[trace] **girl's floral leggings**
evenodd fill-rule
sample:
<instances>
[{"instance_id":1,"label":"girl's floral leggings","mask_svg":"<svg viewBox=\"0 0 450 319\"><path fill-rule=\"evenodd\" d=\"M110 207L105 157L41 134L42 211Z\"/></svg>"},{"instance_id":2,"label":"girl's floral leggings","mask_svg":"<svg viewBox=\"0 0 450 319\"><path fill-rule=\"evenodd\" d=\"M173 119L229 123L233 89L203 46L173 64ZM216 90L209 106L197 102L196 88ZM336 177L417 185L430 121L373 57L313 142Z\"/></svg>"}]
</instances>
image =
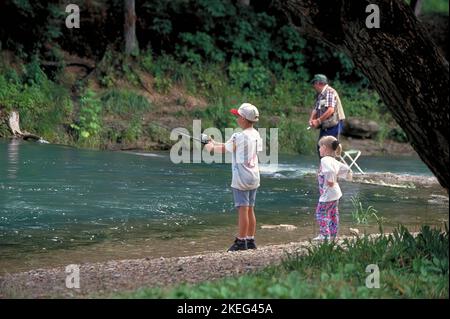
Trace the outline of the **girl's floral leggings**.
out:
<instances>
[{"instance_id":1,"label":"girl's floral leggings","mask_svg":"<svg viewBox=\"0 0 450 319\"><path fill-rule=\"evenodd\" d=\"M319 226L319 230L320 234L326 237L336 238L339 226L339 221L338 200L335 201L325 202L319 202L316 209L316 219Z\"/></svg>"}]
</instances>

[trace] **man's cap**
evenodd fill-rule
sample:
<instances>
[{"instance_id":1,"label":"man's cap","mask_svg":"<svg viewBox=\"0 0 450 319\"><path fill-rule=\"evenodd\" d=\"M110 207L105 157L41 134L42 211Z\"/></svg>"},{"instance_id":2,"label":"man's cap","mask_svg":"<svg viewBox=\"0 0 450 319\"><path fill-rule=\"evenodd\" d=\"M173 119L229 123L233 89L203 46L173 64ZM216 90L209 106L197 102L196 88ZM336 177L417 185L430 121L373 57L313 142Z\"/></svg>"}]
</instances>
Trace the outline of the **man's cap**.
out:
<instances>
[{"instance_id":1,"label":"man's cap","mask_svg":"<svg viewBox=\"0 0 450 319\"><path fill-rule=\"evenodd\" d=\"M322 82L320 83L328 84L328 78L323 74L315 74L313 78L310 83L313 84L317 82Z\"/></svg>"},{"instance_id":2,"label":"man's cap","mask_svg":"<svg viewBox=\"0 0 450 319\"><path fill-rule=\"evenodd\" d=\"M257 122L259 119L259 112L257 108L253 105L249 103L244 103L238 108L240 109L231 109L230 112L235 115L237 116L241 116L249 121L253 122Z\"/></svg>"}]
</instances>

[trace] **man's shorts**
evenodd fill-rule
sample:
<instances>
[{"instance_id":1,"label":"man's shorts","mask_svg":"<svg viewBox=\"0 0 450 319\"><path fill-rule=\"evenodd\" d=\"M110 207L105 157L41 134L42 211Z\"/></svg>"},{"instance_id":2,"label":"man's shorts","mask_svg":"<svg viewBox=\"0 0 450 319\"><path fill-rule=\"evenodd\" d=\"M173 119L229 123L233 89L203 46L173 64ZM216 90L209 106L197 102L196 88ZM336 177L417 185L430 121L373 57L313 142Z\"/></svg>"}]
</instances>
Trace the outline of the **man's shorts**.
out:
<instances>
[{"instance_id":1,"label":"man's shorts","mask_svg":"<svg viewBox=\"0 0 450 319\"><path fill-rule=\"evenodd\" d=\"M232 189L235 207L246 206L254 207L255 205L256 195L257 189L245 191L233 188Z\"/></svg>"}]
</instances>

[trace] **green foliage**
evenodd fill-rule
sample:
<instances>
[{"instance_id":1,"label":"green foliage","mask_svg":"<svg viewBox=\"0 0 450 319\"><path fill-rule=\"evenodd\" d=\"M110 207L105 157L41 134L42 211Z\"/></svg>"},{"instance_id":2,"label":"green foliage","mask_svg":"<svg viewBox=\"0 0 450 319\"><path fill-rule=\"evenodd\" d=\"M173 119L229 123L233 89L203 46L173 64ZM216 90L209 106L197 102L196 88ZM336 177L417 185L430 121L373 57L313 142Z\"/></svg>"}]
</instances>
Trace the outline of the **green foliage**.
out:
<instances>
[{"instance_id":1,"label":"green foliage","mask_svg":"<svg viewBox=\"0 0 450 319\"><path fill-rule=\"evenodd\" d=\"M25 82L30 85L36 84L40 84L46 81L47 80L47 76L46 75L42 70L40 66L39 60L37 56L33 56L31 62L25 65L24 82Z\"/></svg>"},{"instance_id":2,"label":"green foliage","mask_svg":"<svg viewBox=\"0 0 450 319\"><path fill-rule=\"evenodd\" d=\"M252 7L238 7L231 2L219 0L186 1L182 0L167 1L159 0L149 4L144 4L141 13L143 17L147 17L151 22L148 27L149 31L156 34L150 45L158 48L162 54L174 54L179 60L184 61L197 65L201 63L222 63L236 59L250 65L260 63L267 69L279 75L287 68L305 79L308 74L304 68L305 60L303 51L307 44L305 39L301 37L297 31L291 27L282 19L272 12L255 12Z\"/></svg>"},{"instance_id":3,"label":"green foliage","mask_svg":"<svg viewBox=\"0 0 450 319\"><path fill-rule=\"evenodd\" d=\"M145 112L149 111L151 107L150 102L143 96L135 93L131 91L125 90L110 89L110 90L103 94L101 98L101 101L104 106L103 110L108 114L114 114L122 116L135 117L140 117Z\"/></svg>"},{"instance_id":4,"label":"green foliage","mask_svg":"<svg viewBox=\"0 0 450 319\"><path fill-rule=\"evenodd\" d=\"M142 69L147 72L151 72L153 67L153 60L152 51L150 50L146 50L148 51L142 52L140 60L140 64Z\"/></svg>"},{"instance_id":5,"label":"green foliage","mask_svg":"<svg viewBox=\"0 0 450 319\"><path fill-rule=\"evenodd\" d=\"M352 207L353 205L352 216L353 220L358 224L368 224L371 217L374 217L378 221L377 210L375 210L373 206L368 206L367 208L363 208L363 205L358 196L353 196L351 197Z\"/></svg>"},{"instance_id":6,"label":"green foliage","mask_svg":"<svg viewBox=\"0 0 450 319\"><path fill-rule=\"evenodd\" d=\"M436 12L444 13L449 14L449 0L428 0L423 2L423 11L427 13Z\"/></svg>"},{"instance_id":7,"label":"green foliage","mask_svg":"<svg viewBox=\"0 0 450 319\"><path fill-rule=\"evenodd\" d=\"M163 94L167 94L170 90L172 86L172 82L169 78L158 76L157 75L154 79L154 87L157 92Z\"/></svg>"},{"instance_id":8,"label":"green foliage","mask_svg":"<svg viewBox=\"0 0 450 319\"><path fill-rule=\"evenodd\" d=\"M274 115L295 116L293 117L299 116L298 111L294 111L294 106L301 106L305 113L305 115L309 117L309 113L311 110L315 98L315 94L310 85L306 82L298 82L297 75L289 71L285 70L281 79L279 79L274 83L273 88L265 97L270 107L267 111Z\"/></svg>"},{"instance_id":9,"label":"green foliage","mask_svg":"<svg viewBox=\"0 0 450 319\"><path fill-rule=\"evenodd\" d=\"M444 13L449 14L449 0L426 0L428 1L423 1L422 8L422 12L425 13ZM410 4L411 0L404 0L409 4Z\"/></svg>"},{"instance_id":10,"label":"green foliage","mask_svg":"<svg viewBox=\"0 0 450 319\"><path fill-rule=\"evenodd\" d=\"M5 108L6 111L11 111L15 107L16 107L18 103L17 99L22 88L21 83L17 83L16 80L7 75L0 74L0 105ZM10 73L17 75L14 70Z\"/></svg>"},{"instance_id":11,"label":"green foliage","mask_svg":"<svg viewBox=\"0 0 450 319\"><path fill-rule=\"evenodd\" d=\"M293 120L282 116L279 126L279 130L280 152L294 152L302 154L313 154L316 150L316 146L315 148L317 138L316 134L309 132L305 123L307 123L306 118L302 120Z\"/></svg>"},{"instance_id":12,"label":"green foliage","mask_svg":"<svg viewBox=\"0 0 450 319\"><path fill-rule=\"evenodd\" d=\"M81 108L80 106L79 118L78 122L71 124L71 127L78 133L78 137L82 144L92 145L96 145L99 143L98 139L101 128L101 112L102 110L100 101L94 92L90 90L87 90L80 100Z\"/></svg>"},{"instance_id":13,"label":"green foliage","mask_svg":"<svg viewBox=\"0 0 450 319\"><path fill-rule=\"evenodd\" d=\"M61 131L63 125L68 124L67 122L73 106L67 89L49 80L40 67L39 62L37 58L33 58L31 62L25 65L21 74L17 73L14 69L8 68L0 74L0 103L5 109L8 112L14 109L19 111L22 129L44 137L46 139L56 142L61 141Z\"/></svg>"},{"instance_id":14,"label":"green foliage","mask_svg":"<svg viewBox=\"0 0 450 319\"><path fill-rule=\"evenodd\" d=\"M157 17L153 19L153 23L151 27L151 31L152 30L162 37L169 35L172 31L173 27L172 28L172 23L171 21L167 19L162 19Z\"/></svg>"},{"instance_id":15,"label":"green foliage","mask_svg":"<svg viewBox=\"0 0 450 319\"><path fill-rule=\"evenodd\" d=\"M111 87L114 85L115 79L116 67L115 62L118 58L114 57L114 52L110 50L107 50L104 55L97 68L97 76L99 80L101 85L107 88Z\"/></svg>"},{"instance_id":16,"label":"green foliage","mask_svg":"<svg viewBox=\"0 0 450 319\"><path fill-rule=\"evenodd\" d=\"M17 7L19 10L24 12L25 13L29 14L33 14L33 9L29 1L30 0L13 0L13 2Z\"/></svg>"},{"instance_id":17,"label":"green foliage","mask_svg":"<svg viewBox=\"0 0 450 319\"><path fill-rule=\"evenodd\" d=\"M110 88L116 85L119 80L126 80L130 84L135 86L139 85L139 80L138 75L134 72L133 67L133 60L121 53L113 51L108 49L105 53L96 70L97 77L101 85L106 88ZM148 60L148 53L145 55Z\"/></svg>"},{"instance_id":18,"label":"green foliage","mask_svg":"<svg viewBox=\"0 0 450 319\"><path fill-rule=\"evenodd\" d=\"M192 79L196 88L196 91L207 97L211 97L213 101L215 97L222 97L227 94L226 87L228 84L227 78L224 71L220 65L214 64L209 64L201 66L192 68L186 70L191 73L193 78Z\"/></svg>"},{"instance_id":19,"label":"green foliage","mask_svg":"<svg viewBox=\"0 0 450 319\"><path fill-rule=\"evenodd\" d=\"M130 84L134 86L138 86L139 84L139 80L137 74L135 74L130 64L129 63L126 63L122 64L122 73Z\"/></svg>"},{"instance_id":20,"label":"green foliage","mask_svg":"<svg viewBox=\"0 0 450 319\"><path fill-rule=\"evenodd\" d=\"M269 61L269 57L272 50L271 37L271 31L276 23L275 18L264 13L256 13L247 18L234 20L235 25L231 25L225 36L225 42L228 42L232 50L232 57L250 61L254 59L262 61L266 63Z\"/></svg>"},{"instance_id":21,"label":"green foliage","mask_svg":"<svg viewBox=\"0 0 450 319\"><path fill-rule=\"evenodd\" d=\"M151 110L151 104L145 97L134 92L126 90L121 90L111 89L103 94L100 100L103 107L102 118L113 118L113 120L108 122L104 121L102 126L101 135L103 142L107 141L115 143L122 143L126 142L131 143L137 141L143 134L142 120L144 115Z\"/></svg>"},{"instance_id":22,"label":"green foliage","mask_svg":"<svg viewBox=\"0 0 450 319\"><path fill-rule=\"evenodd\" d=\"M122 138L124 142L135 142L142 134L143 130L142 126L141 121L137 120L132 121L127 128L123 131L121 135L121 140Z\"/></svg>"},{"instance_id":23,"label":"green foliage","mask_svg":"<svg viewBox=\"0 0 450 319\"><path fill-rule=\"evenodd\" d=\"M167 94L171 89L173 85L173 79L176 79L180 77L180 64L172 56L168 55L163 55L155 59L154 63L150 63L149 58L147 58L147 65L146 70L151 73L154 77L154 81L153 86L155 90L159 93L163 94Z\"/></svg>"},{"instance_id":24,"label":"green foliage","mask_svg":"<svg viewBox=\"0 0 450 319\"><path fill-rule=\"evenodd\" d=\"M340 81L333 81L332 86L336 89L340 96L347 117L363 117L367 119L371 119L376 121L385 119L387 111L379 96L375 91L356 85L345 84Z\"/></svg>"},{"instance_id":25,"label":"green foliage","mask_svg":"<svg viewBox=\"0 0 450 319\"><path fill-rule=\"evenodd\" d=\"M275 39L274 47L273 51L276 58L271 63L271 68L280 78L285 70L289 70L296 75L296 80L305 81L310 78L310 76L304 67L305 61L305 57L303 52L306 45L306 40L300 36L298 32L291 26L287 25L281 27Z\"/></svg>"},{"instance_id":26,"label":"green foliage","mask_svg":"<svg viewBox=\"0 0 450 319\"><path fill-rule=\"evenodd\" d=\"M208 119L204 124L211 127L216 127L222 130L225 128L236 127L235 118L229 111L230 107L224 104L223 102L219 101L216 105L212 105L207 108L205 113L206 117L213 123L208 123Z\"/></svg>"},{"instance_id":27,"label":"green foliage","mask_svg":"<svg viewBox=\"0 0 450 319\"><path fill-rule=\"evenodd\" d=\"M44 35L44 41L49 42L53 41L61 37L63 33L61 27L65 25L59 22L64 21L67 15L64 10L62 10L61 6L55 4L49 3L47 9L49 13L48 22L46 25L46 29Z\"/></svg>"},{"instance_id":28,"label":"green foliage","mask_svg":"<svg viewBox=\"0 0 450 319\"><path fill-rule=\"evenodd\" d=\"M261 271L232 278L228 278L213 282L206 282L193 285L184 284L171 288L140 289L134 292L113 295L120 298L329 298L448 298L449 276L448 256L449 250L448 229L447 225L444 232L424 226L415 238L406 228L399 226L392 235L373 238L366 236L353 239L345 239L340 246L333 242L326 242L307 248L307 254L299 252L287 255L281 265L269 267ZM366 287L365 282L368 275L365 268L371 264L376 264L380 270L380 289L370 289Z\"/></svg>"},{"instance_id":29,"label":"green foliage","mask_svg":"<svg viewBox=\"0 0 450 319\"><path fill-rule=\"evenodd\" d=\"M215 44L214 38L207 34L203 32L196 32L195 34L189 33L180 33L180 42L176 46L176 54L181 61L186 61L189 63L199 65L204 61L216 63L217 62L223 62L225 57L224 53L220 50L219 50Z\"/></svg>"},{"instance_id":30,"label":"green foliage","mask_svg":"<svg viewBox=\"0 0 450 319\"><path fill-rule=\"evenodd\" d=\"M250 65L249 65L238 60L233 60L230 65L228 70L230 82L235 85L242 90L259 95L266 93L269 87L271 79L271 74L269 70L263 66L261 62L256 60Z\"/></svg>"},{"instance_id":31,"label":"green foliage","mask_svg":"<svg viewBox=\"0 0 450 319\"><path fill-rule=\"evenodd\" d=\"M147 127L143 128L143 133L147 136L153 141L164 144L171 145L172 141L170 139L170 135L167 130L153 123L150 123Z\"/></svg>"},{"instance_id":32,"label":"green foliage","mask_svg":"<svg viewBox=\"0 0 450 319\"><path fill-rule=\"evenodd\" d=\"M402 143L407 143L408 141L407 135L406 134L400 127L396 127L396 128L391 129L388 134L387 137L388 138L395 141Z\"/></svg>"}]
</instances>

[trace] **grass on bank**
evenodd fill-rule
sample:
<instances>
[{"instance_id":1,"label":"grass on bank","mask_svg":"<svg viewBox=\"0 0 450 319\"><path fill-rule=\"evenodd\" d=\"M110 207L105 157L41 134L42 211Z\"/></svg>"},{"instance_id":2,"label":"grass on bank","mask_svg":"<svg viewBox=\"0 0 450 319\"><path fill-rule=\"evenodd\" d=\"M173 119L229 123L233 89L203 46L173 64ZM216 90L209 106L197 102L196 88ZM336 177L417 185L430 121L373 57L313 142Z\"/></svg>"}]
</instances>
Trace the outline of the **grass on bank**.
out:
<instances>
[{"instance_id":1,"label":"grass on bank","mask_svg":"<svg viewBox=\"0 0 450 319\"><path fill-rule=\"evenodd\" d=\"M344 240L342 247L330 242L309 248L308 255L291 254L287 256L281 265L270 267L256 273L193 285L184 284L170 288L146 288L131 292L112 295L116 298L449 298L449 249L448 226L443 231L424 226L415 238L404 226L399 226L391 235L377 238L360 237L355 240ZM371 273L365 271L370 264L378 266L380 273L379 280L380 288L366 288L366 279Z\"/></svg>"},{"instance_id":2,"label":"grass on bank","mask_svg":"<svg viewBox=\"0 0 450 319\"><path fill-rule=\"evenodd\" d=\"M170 56L153 57L151 52L145 52L134 61L125 60L119 53L109 52L106 60L100 63L94 82L76 82L77 93L74 97L72 89L65 86L64 69L51 78L45 74L39 64L39 60L35 58L28 64L17 58L9 64L5 58L0 64L0 106L7 112L14 108L20 112L22 128L43 137L51 142L91 148L106 148L110 145L132 143L144 138L151 141L167 140L168 132L155 132L148 115L162 107L181 106L183 110L167 114L184 122L188 119L201 119L203 128L214 127L222 129L236 126L235 120L229 113L229 109L247 101L257 105L261 113L259 127L279 128L280 152L307 154L315 150L316 132L305 130L314 99L314 91L306 79L308 74L301 75L286 71L281 78L277 78L261 65L255 66L241 62L233 62L229 67L218 64L191 65L179 62ZM340 93L348 117L359 116L377 121L383 127L378 137L380 142L387 137L391 118L375 92L362 86L347 84L336 80L332 84ZM152 91L167 97L168 105L159 105L148 100L142 86L142 74L151 79L153 83L143 83ZM189 96L206 100L206 107L195 108L185 107ZM0 126L0 134L6 138L8 131L3 122Z\"/></svg>"}]
</instances>

